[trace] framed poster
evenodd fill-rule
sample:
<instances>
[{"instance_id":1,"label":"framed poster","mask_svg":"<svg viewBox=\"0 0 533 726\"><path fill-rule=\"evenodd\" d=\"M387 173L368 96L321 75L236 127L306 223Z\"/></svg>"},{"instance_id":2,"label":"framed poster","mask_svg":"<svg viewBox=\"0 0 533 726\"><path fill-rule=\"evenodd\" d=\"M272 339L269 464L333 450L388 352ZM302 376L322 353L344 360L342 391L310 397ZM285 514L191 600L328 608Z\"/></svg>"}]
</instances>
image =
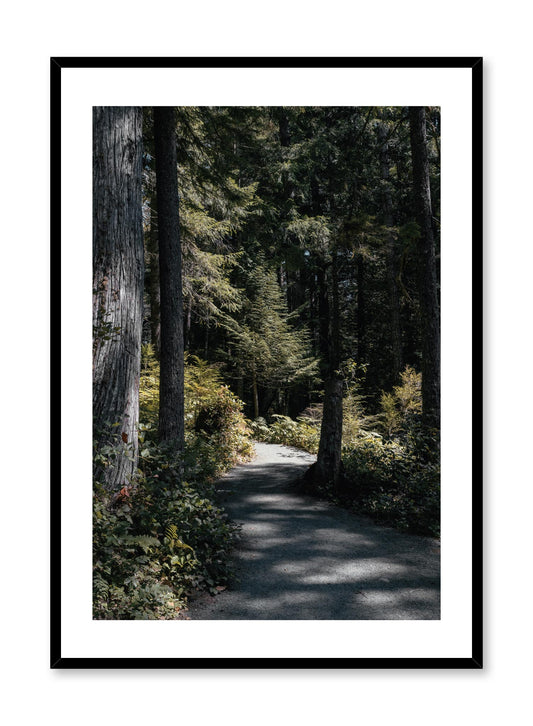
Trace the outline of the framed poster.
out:
<instances>
[{"instance_id":1,"label":"framed poster","mask_svg":"<svg viewBox=\"0 0 533 726\"><path fill-rule=\"evenodd\" d=\"M55 421L61 428L61 446L52 450L53 469L62 473L52 492L51 668L482 668L482 345L481 341L482 207L482 60L478 58L51 58L52 292L62 321L53 320L52 351L62 351L54 365ZM241 242L247 213L255 226L246 243L252 266L239 263L241 274L255 280L264 259L280 261L273 278L264 273L259 300L271 300L270 312L301 307L291 297L311 259L319 261L302 289L318 289L301 304L319 312L307 315L311 339L316 320L315 366L320 382L322 428L326 419L328 386L338 369L364 372L380 423L358 439L391 469L390 490L379 481L372 496L360 501L364 515L395 511L395 529L385 518L388 550L379 549L372 530L345 507L347 543L343 561L329 560L341 525L325 524L308 509L300 512L299 528L308 520L323 537L313 554L317 572L286 559L274 561L261 552L264 576L254 577L265 607L258 610L232 598L239 585L215 578L201 561L200 544L160 519L135 532L128 530L130 500L141 495L129 479L107 497L126 522L114 553L93 553L93 537L108 535L111 522L93 526L92 396L93 306L93 214L93 180L98 156L92 146L98 109L143 109L157 131L158 108L171 109L188 129L198 156L197 174L218 171L214 160L224 146L226 171L243 206L253 211L210 212L200 193L189 208L182 198L182 238L186 246L189 226L214 239L219 232ZM417 315L424 319L423 294L416 292L417 264L404 271L424 235L422 190L426 178L429 225L439 298L440 410L433 446L440 441L438 502L417 484L420 472L409 469L400 433L383 433L385 382L390 380L389 403L396 412L394 377L386 372L394 365L393 317L388 307L396 284L405 296L400 346L402 362L419 361L429 381L427 334L405 332ZM242 391L233 377L233 394L242 393L247 418L255 420L255 438L273 436L275 421L315 430L319 461L324 454L308 397L304 423L290 410L298 396L277 385L278 408L269 409L264 400L281 365L275 361L268 375L266 361L276 346L264 330L253 345L266 344L261 357L241 359L243 370L256 370ZM224 614L201 606L188 617L177 584L189 567L194 589L229 605ZM244 351L244 308L228 324L227 349ZM128 570L128 585L116 584L110 573L131 549L139 570ZM255 513L255 532L286 516L287 504ZM138 175L138 207L137 228L148 230L150 201ZM423 120L431 159L421 156L417 179L417 121ZM276 256L284 245L299 250L300 267L291 267ZM387 249L400 239L397 273L387 276ZM145 156L137 159L144 180L153 172L145 128ZM116 604L128 589L147 596L129 607ZM192 285L184 290L194 315L203 306ZM410 526L422 510L434 512L424 531ZM432 409L422 383L421 414L427 428ZM289 313L279 313L278 342L289 328ZM372 323L364 322L363 290L371 301ZM320 305L330 306L324 336L320 331ZM202 320L202 345L209 360L208 324ZM93 567L106 595L93 595ZM144 593L147 567L159 575ZM362 483L362 467L356 455L349 462ZM280 242L272 236L272 218L280 219ZM381 278L365 284L364 265ZM120 326L110 327L101 340L121 335ZM128 140L113 162L129 154L133 145ZM296 542L294 523L288 522L289 547ZM217 251L226 259L240 250L221 247ZM327 282L321 283L320 264L328 265ZM202 435L211 424L194 419ZM381 374L367 378L373 360ZM285 382L306 366L300 361ZM131 437L122 430L122 441L131 448ZM285 294L283 305L276 296L273 286ZM157 179L159 203L166 192ZM396 489L401 471L406 489ZM420 386L414 365L411 384ZM146 462L155 456L147 443ZM266 421L261 405L274 416ZM166 558L154 564L165 546ZM351 323L358 329L351 343ZM234 290L246 289L242 278ZM260 363L264 378L256 382Z\"/></svg>"}]
</instances>

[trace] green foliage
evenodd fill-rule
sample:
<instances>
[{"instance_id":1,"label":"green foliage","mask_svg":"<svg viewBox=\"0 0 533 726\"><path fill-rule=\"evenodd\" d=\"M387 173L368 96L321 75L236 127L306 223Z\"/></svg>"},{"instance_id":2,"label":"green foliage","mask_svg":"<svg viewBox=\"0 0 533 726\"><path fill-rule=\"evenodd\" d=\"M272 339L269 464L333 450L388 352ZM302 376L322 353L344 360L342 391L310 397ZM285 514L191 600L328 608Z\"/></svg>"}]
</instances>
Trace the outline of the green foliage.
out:
<instances>
[{"instance_id":1,"label":"green foliage","mask_svg":"<svg viewBox=\"0 0 533 726\"><path fill-rule=\"evenodd\" d=\"M414 533L438 536L440 531L440 466L436 457L430 458L426 454L430 444L420 435L410 437L406 445L391 441L385 441L377 435L361 439L354 447L344 452L343 461L346 478L350 484L348 497L357 510L368 514L377 520Z\"/></svg>"},{"instance_id":2,"label":"green foliage","mask_svg":"<svg viewBox=\"0 0 533 726\"><path fill-rule=\"evenodd\" d=\"M157 428L159 411L159 378L160 372L159 363L156 358L153 347L150 343L141 346L141 373L139 391L140 422L144 427Z\"/></svg>"},{"instance_id":3,"label":"green foliage","mask_svg":"<svg viewBox=\"0 0 533 726\"><path fill-rule=\"evenodd\" d=\"M377 416L365 418L362 400L357 394L357 377L351 384L356 403L355 410L363 425L358 427L355 436L344 439L343 461L347 487L347 496L358 510L371 515L377 520L410 532L438 536L440 525L440 472L438 452L438 436L434 437L420 427L421 397L421 375L408 365L401 375L401 383L393 388L391 393L383 392L381 398L381 411ZM384 431L386 438L368 429L367 423Z\"/></svg>"},{"instance_id":4,"label":"green foliage","mask_svg":"<svg viewBox=\"0 0 533 726\"><path fill-rule=\"evenodd\" d=\"M269 387L289 387L299 382L313 379L317 371L317 361L309 353L309 341L307 331L293 325L293 316L289 315L285 301L274 272L259 266L248 272L247 278L247 301L238 320L228 316L225 321L233 343L233 355L239 360L239 369L254 379L258 384Z\"/></svg>"},{"instance_id":5,"label":"green foliage","mask_svg":"<svg viewBox=\"0 0 533 726\"><path fill-rule=\"evenodd\" d=\"M222 324L226 313L236 312L241 305L240 291L230 282L230 275L242 254L231 249L230 241L242 228L257 204L256 193L257 184L241 185L235 178L235 169L227 165L228 155L221 153L225 150L231 154L234 138L224 137L228 130L226 114L215 108L186 107L177 110L180 164L180 234L183 257L183 284L184 308L192 311L195 322ZM212 142L216 133L216 144Z\"/></svg>"},{"instance_id":6,"label":"green foliage","mask_svg":"<svg viewBox=\"0 0 533 726\"><path fill-rule=\"evenodd\" d=\"M368 415L365 410L365 398L361 392L361 379L355 373L352 378L345 379L343 397L343 422L342 441L343 447L349 447L356 444L362 437L371 436L378 422L377 416Z\"/></svg>"},{"instance_id":7,"label":"green foliage","mask_svg":"<svg viewBox=\"0 0 533 726\"><path fill-rule=\"evenodd\" d=\"M137 479L111 498L96 480L94 487L94 527L93 531L94 563L94 617L98 619L173 619L185 606L189 595L196 590L206 590L215 594L230 578L229 555L237 534L237 528L229 522L226 514L214 504L213 480L230 466L251 456L253 452L249 429L242 413L242 404L221 381L218 369L195 357L188 359L185 375L186 449L182 461L177 461L167 449L154 441L157 430L159 386L159 366L151 345L142 347L142 365L140 389L139 472ZM112 465L114 453L112 447L98 450L99 466Z\"/></svg>"},{"instance_id":8,"label":"green foliage","mask_svg":"<svg viewBox=\"0 0 533 726\"><path fill-rule=\"evenodd\" d=\"M222 381L218 366L207 363L196 356L188 356L185 366L185 415L186 437L187 442L202 450L201 456L210 463L210 476L214 476L235 464L248 459L253 455L253 447L250 437L250 432L242 411L243 404ZM152 346L143 346L142 358L143 362L140 385L140 412L141 428L155 433L158 421L159 397L159 365L155 357Z\"/></svg>"},{"instance_id":9,"label":"green foliage","mask_svg":"<svg viewBox=\"0 0 533 726\"><path fill-rule=\"evenodd\" d=\"M196 436L204 446L208 459L212 464L215 475L225 470L231 466L251 458L254 452L251 440L251 433L242 412L243 404L230 390L227 386L221 386L214 395L204 400L198 411L195 423Z\"/></svg>"},{"instance_id":10,"label":"green foliage","mask_svg":"<svg viewBox=\"0 0 533 726\"><path fill-rule=\"evenodd\" d=\"M107 314L102 314L97 323L93 325L93 351L97 348L100 343L118 339L121 332L121 326L115 326L106 319L110 316Z\"/></svg>"},{"instance_id":11,"label":"green foliage","mask_svg":"<svg viewBox=\"0 0 533 726\"><path fill-rule=\"evenodd\" d=\"M382 428L385 434L389 438L401 433L405 434L414 424L417 418L421 414L422 408L421 383L421 374L416 372L412 367L407 366L401 374L401 384L394 387L392 393L382 393L381 400L381 412L379 417Z\"/></svg>"},{"instance_id":12,"label":"green foliage","mask_svg":"<svg viewBox=\"0 0 533 726\"><path fill-rule=\"evenodd\" d=\"M251 433L243 414L243 404L222 381L219 369L216 365L209 364L195 356L189 356L185 370L185 414L188 442L196 446L199 456L210 466L210 475L215 476L233 465L249 459L254 453L250 437Z\"/></svg>"},{"instance_id":13,"label":"green foliage","mask_svg":"<svg viewBox=\"0 0 533 726\"><path fill-rule=\"evenodd\" d=\"M153 443L144 442L144 455L141 462L142 470L136 482L110 498L96 482L94 487L93 548L94 582L93 617L97 619L172 619L185 607L188 595L197 590L206 590L214 594L226 583L231 575L229 555L237 534L237 527L230 523L226 514L213 503L214 489L208 482L209 465L192 470L186 465L189 460L197 461L197 451L189 446L185 456L185 475L189 480L183 482L177 462L172 460L165 449Z\"/></svg>"},{"instance_id":14,"label":"green foliage","mask_svg":"<svg viewBox=\"0 0 533 726\"><path fill-rule=\"evenodd\" d=\"M328 259L330 255L330 244L332 237L331 230L327 218L320 216L312 217L304 216L301 218L293 220L287 224L287 232L295 236L302 247L318 254L324 259Z\"/></svg>"},{"instance_id":15,"label":"green foliage","mask_svg":"<svg viewBox=\"0 0 533 726\"><path fill-rule=\"evenodd\" d=\"M318 453L318 446L320 434L320 428L316 424L302 416L295 420L283 415L276 414L272 417L274 420L270 427L263 418L259 418L252 422L251 426L254 438L260 441L287 445L302 449L314 454Z\"/></svg>"},{"instance_id":16,"label":"green foliage","mask_svg":"<svg viewBox=\"0 0 533 726\"><path fill-rule=\"evenodd\" d=\"M347 378L343 403L343 460L345 480L345 497L357 510L368 514L377 520L410 532L438 536L440 527L440 470L438 458L438 438L423 431L419 425L420 397L420 375L408 366L402 374L400 383L391 394L384 394L382 401L392 401L394 421L399 421L395 429L403 435L392 440L386 440L373 429L383 421L383 412L378 416L366 415L363 396L359 393L360 371L348 361L343 372ZM251 423L254 438L260 441L294 446L315 454L318 450L322 412L320 404L309 408L296 420L280 415L274 415L270 425L261 417ZM328 497L333 495L331 491L323 491Z\"/></svg>"}]
</instances>

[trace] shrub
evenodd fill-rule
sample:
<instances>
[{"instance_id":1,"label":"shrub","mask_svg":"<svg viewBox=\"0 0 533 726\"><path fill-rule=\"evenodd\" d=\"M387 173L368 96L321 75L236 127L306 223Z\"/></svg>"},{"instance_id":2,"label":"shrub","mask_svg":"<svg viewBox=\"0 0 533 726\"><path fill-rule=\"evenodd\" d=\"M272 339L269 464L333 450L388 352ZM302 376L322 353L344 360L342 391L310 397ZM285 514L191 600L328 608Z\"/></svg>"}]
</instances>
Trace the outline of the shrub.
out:
<instances>
[{"instance_id":1,"label":"shrub","mask_svg":"<svg viewBox=\"0 0 533 726\"><path fill-rule=\"evenodd\" d=\"M251 440L251 432L242 413L244 405L223 383L217 366L208 363L195 356L190 356L186 359L184 377L186 442L209 458L211 465L211 475L215 475L235 464L253 457L253 446ZM159 399L159 364L156 359L151 344L142 347L142 368L140 386L140 416L141 424L149 432L156 432L158 421ZM153 434L149 433L147 438L153 438Z\"/></svg>"},{"instance_id":2,"label":"shrub","mask_svg":"<svg viewBox=\"0 0 533 726\"><path fill-rule=\"evenodd\" d=\"M348 491L352 504L360 511L372 515L375 519L413 533L438 536L440 529L440 468L437 457L430 458L421 455L421 442L412 440L406 445L391 441L384 441L379 435L359 441L352 449L344 451L343 460L346 478L350 485Z\"/></svg>"},{"instance_id":3,"label":"shrub","mask_svg":"<svg viewBox=\"0 0 533 726\"><path fill-rule=\"evenodd\" d=\"M227 386L220 386L214 394L210 396L198 407L194 425L195 432L200 448L203 442L211 450L216 462L215 474L223 471L235 464L250 459L253 455L254 451L251 439L251 431L242 412L243 404L230 390Z\"/></svg>"},{"instance_id":4,"label":"shrub","mask_svg":"<svg viewBox=\"0 0 533 726\"><path fill-rule=\"evenodd\" d=\"M420 416L422 409L421 384L421 374L416 372L412 367L407 366L401 374L401 384L394 387L392 393L382 393L381 400L381 412L379 416L381 427L385 435L389 438L399 434L405 434L417 421Z\"/></svg>"},{"instance_id":5,"label":"shrub","mask_svg":"<svg viewBox=\"0 0 533 726\"><path fill-rule=\"evenodd\" d=\"M243 404L222 383L217 369L196 358L188 361L185 372L186 447L183 457L178 461L169 449L156 443L159 401L159 366L151 346L143 346L140 390L139 469L138 476L113 497L96 481L94 482L93 551L94 576L93 615L95 619L173 619L185 605L188 597L194 590L206 590L214 594L227 583L230 576L229 556L237 535L237 528L214 502L214 478L233 464L251 456L253 452L249 429L242 413ZM113 464L114 451L99 449L96 471Z\"/></svg>"},{"instance_id":6,"label":"shrub","mask_svg":"<svg viewBox=\"0 0 533 726\"><path fill-rule=\"evenodd\" d=\"M213 503L213 488L205 479L205 470L185 471L186 476L192 475L191 481L182 481L180 462L173 461L163 447L144 442L141 463L142 471L137 481L112 497L96 482L94 487L93 532L94 593L93 610L95 619L173 619L194 590L203 589L214 593L227 582L230 576L229 556L238 530L224 512ZM191 454L190 450L185 457L186 463Z\"/></svg>"},{"instance_id":7,"label":"shrub","mask_svg":"<svg viewBox=\"0 0 533 726\"><path fill-rule=\"evenodd\" d=\"M268 443L277 443L296 447L307 451L314 454L317 454L320 432L320 428L313 423L303 417L294 420L287 416L277 414L273 416L274 422L269 426L263 418L259 418L251 423L251 427L253 435L257 440L264 441Z\"/></svg>"}]
</instances>

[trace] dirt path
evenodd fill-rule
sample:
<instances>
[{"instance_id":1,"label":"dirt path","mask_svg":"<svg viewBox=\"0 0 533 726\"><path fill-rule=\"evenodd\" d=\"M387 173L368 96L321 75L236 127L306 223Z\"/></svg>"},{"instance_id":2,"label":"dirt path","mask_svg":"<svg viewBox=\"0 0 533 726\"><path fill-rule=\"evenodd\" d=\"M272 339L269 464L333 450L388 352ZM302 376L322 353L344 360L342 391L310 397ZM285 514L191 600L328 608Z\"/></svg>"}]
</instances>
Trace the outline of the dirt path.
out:
<instances>
[{"instance_id":1,"label":"dirt path","mask_svg":"<svg viewBox=\"0 0 533 726\"><path fill-rule=\"evenodd\" d=\"M343 619L377 620L388 619L440 619L440 559L438 542L430 538L410 536L374 524L367 518L355 515L337 506L297 493L292 482L315 460L312 456L292 448L270 444L256 444L257 457L251 462L233 469L218 484L223 505L233 519L242 525L242 540L235 554L236 581L232 587L215 597L204 595L189 606L188 616L193 620L244 619L248 620Z\"/></svg>"}]
</instances>

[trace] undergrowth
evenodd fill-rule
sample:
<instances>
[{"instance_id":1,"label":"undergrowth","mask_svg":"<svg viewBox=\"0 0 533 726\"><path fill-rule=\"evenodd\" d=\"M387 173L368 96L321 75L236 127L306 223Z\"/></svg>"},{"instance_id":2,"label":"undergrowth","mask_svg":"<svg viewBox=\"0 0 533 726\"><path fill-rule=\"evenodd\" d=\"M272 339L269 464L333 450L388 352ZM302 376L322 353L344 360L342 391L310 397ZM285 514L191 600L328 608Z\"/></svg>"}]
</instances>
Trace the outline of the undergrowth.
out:
<instances>
[{"instance_id":1,"label":"undergrowth","mask_svg":"<svg viewBox=\"0 0 533 726\"><path fill-rule=\"evenodd\" d=\"M215 503L214 481L224 470L254 454L250 434L242 412L242 403L222 384L217 370L197 359L188 361L186 372L186 447L182 459L178 460L164 447L157 443L158 390L159 369L152 350L144 346L140 397L141 422L139 426L140 457L137 476L117 493L110 494L98 481L94 482L93 505L93 618L98 619L172 619L178 617L193 592L203 590L215 594L226 586L231 576L230 554L238 535L238 529Z\"/></svg>"},{"instance_id":2,"label":"undergrowth","mask_svg":"<svg viewBox=\"0 0 533 726\"><path fill-rule=\"evenodd\" d=\"M356 380L346 385L343 404L343 446L342 457L344 474L342 500L344 504L371 516L377 521L408 532L438 537L440 533L440 465L438 432L425 432L421 425L421 396L420 375L408 366L401 375L401 383L390 392L382 394L380 411L370 417L365 412L364 400L358 394ZM305 411L296 421L281 415L273 416L270 425L262 418L251 423L254 438L260 441L290 445L316 455L320 438L321 410L318 404ZM337 494L327 484L319 489L321 495L338 500Z\"/></svg>"}]
</instances>

